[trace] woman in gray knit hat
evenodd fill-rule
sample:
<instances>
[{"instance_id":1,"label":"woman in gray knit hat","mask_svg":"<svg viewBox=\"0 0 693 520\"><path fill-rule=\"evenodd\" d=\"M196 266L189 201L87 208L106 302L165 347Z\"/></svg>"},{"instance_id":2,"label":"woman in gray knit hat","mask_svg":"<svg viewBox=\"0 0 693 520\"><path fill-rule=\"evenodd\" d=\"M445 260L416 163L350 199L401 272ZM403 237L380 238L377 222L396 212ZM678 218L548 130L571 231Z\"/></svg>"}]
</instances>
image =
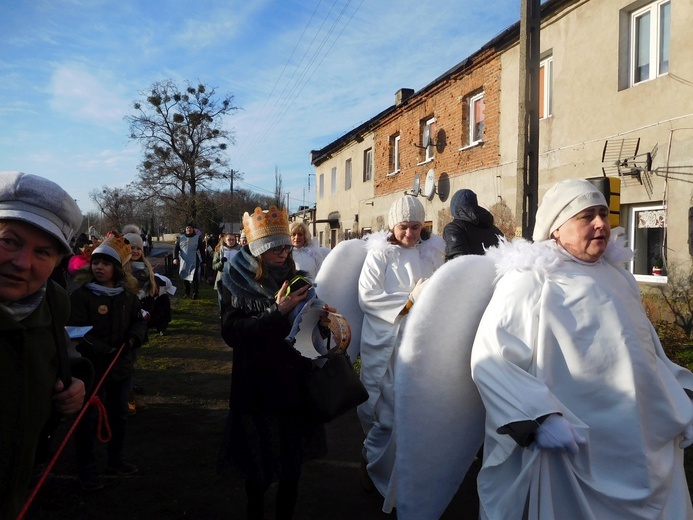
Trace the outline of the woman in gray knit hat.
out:
<instances>
[{"instance_id":1,"label":"woman in gray knit hat","mask_svg":"<svg viewBox=\"0 0 693 520\"><path fill-rule=\"evenodd\" d=\"M53 413L70 414L78 412L84 402L85 388L83 381L69 377L64 327L69 313L69 301L66 291L48 279L65 254L71 254L70 241L81 224L82 215L73 198L54 182L38 176L17 172L0 172L0 383L2 390L0 394L0 519L7 520L16 518L26 497L41 432Z\"/></svg>"}]
</instances>

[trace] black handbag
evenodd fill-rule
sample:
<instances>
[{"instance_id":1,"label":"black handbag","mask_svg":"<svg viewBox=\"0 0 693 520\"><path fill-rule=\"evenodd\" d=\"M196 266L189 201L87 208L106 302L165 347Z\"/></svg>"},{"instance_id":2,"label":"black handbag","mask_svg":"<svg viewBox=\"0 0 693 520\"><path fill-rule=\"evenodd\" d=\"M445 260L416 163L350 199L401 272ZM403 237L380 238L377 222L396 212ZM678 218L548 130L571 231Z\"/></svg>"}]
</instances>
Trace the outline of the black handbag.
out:
<instances>
[{"instance_id":1,"label":"black handbag","mask_svg":"<svg viewBox=\"0 0 693 520\"><path fill-rule=\"evenodd\" d=\"M342 353L325 355L326 363L320 368L314 368L307 380L307 407L310 414L320 422L329 422L368 400L368 393L346 353Z\"/></svg>"}]
</instances>

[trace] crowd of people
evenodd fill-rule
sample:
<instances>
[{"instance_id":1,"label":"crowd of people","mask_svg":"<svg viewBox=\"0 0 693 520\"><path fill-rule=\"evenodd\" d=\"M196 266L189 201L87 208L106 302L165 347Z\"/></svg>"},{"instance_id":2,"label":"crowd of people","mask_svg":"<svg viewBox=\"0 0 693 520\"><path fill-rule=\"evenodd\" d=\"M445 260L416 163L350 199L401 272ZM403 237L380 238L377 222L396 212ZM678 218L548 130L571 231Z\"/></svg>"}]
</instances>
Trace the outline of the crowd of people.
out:
<instances>
[{"instance_id":1,"label":"crowd of people","mask_svg":"<svg viewBox=\"0 0 693 520\"><path fill-rule=\"evenodd\" d=\"M364 492L382 494L382 511L406 518L434 518L444 503L412 513L398 486L403 482L427 481L427 472L397 467L407 435L412 435L417 410L398 415L408 377L400 350L412 333L407 324L420 315L432 316L417 327L444 328L451 317L434 306L481 316L475 327L447 338L450 350L469 343L466 376L476 387L485 412L482 418L447 409L423 428L440 428L440 442L426 450L472 450L483 459L477 480L480 519L619 518L676 520L693 517L683 464L683 449L693 443L693 374L668 360L644 311L635 279L623 266L632 252L611 234L605 197L588 181L567 180L548 189L537 214L533 240L506 240L472 190L458 190L451 199L452 220L438 237L425 228L426 210L419 198L407 194L391 203L386 228L365 237L358 279L338 281L357 285L362 322L359 341L360 377L370 397L356 409L364 436L359 477ZM167 334L174 283L155 272L147 258L147 236L133 226L110 232L103 240L72 239L82 220L78 206L58 185L39 176L0 172L0 321L5 332L0 340L0 377L6 390L0 402L0 519L14 519L26 496L44 428L53 414L75 414L83 405L94 382L106 377L97 394L105 407L113 434L107 448L107 468L116 475L131 476L139 470L126 456L126 423L137 356L151 331ZM320 363L299 354L290 337L302 306L317 295L311 284L289 291L289 283L299 274L313 284L331 251L320 246L302 221L290 223L285 209L273 206L244 213L242 233L201 234L190 221L174 244L174 260L183 288L182 297L199 298L201 280L209 281L218 296L221 338L233 351L228 415L219 452L218 469L245 478L248 520L264 519L266 495L272 482L278 482L274 506L277 520L293 518L304 460L326 453L325 429L307 410L305 384ZM466 271L469 255L493 265L491 279L479 274L474 283L488 284L490 298L478 309L465 308L463 293L457 301L438 301L430 295L450 276L474 278L476 273ZM75 437L79 483L86 492L102 488L94 451L96 410L84 415ZM483 445L461 447L445 436L445 424L486 421ZM78 357L91 363L93 375L71 376L64 326L81 327L73 340ZM320 332L333 307L321 302ZM417 349L436 356L437 345L417 345ZM452 389L460 382L430 373ZM469 468L446 468L461 479Z\"/></svg>"}]
</instances>

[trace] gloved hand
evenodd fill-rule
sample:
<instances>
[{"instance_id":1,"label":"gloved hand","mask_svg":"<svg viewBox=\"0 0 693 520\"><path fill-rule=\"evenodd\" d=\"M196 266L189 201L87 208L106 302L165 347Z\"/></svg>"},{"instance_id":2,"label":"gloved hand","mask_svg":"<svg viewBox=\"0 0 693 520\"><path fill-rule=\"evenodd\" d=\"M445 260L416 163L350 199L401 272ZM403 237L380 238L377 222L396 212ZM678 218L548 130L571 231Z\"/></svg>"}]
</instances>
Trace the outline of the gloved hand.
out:
<instances>
[{"instance_id":1,"label":"gloved hand","mask_svg":"<svg viewBox=\"0 0 693 520\"><path fill-rule=\"evenodd\" d=\"M572 455L576 455L579 451L579 445L586 443L586 439L577 432L571 423L562 416L557 414L551 414L546 419L539 427L536 432L536 444L540 449L552 451L565 451Z\"/></svg>"},{"instance_id":2,"label":"gloved hand","mask_svg":"<svg viewBox=\"0 0 693 520\"><path fill-rule=\"evenodd\" d=\"M415 302L418 297L423 289L423 287L428 278L422 278L417 281L417 282L415 286L410 293L409 298L412 302Z\"/></svg>"},{"instance_id":3,"label":"gloved hand","mask_svg":"<svg viewBox=\"0 0 693 520\"><path fill-rule=\"evenodd\" d=\"M692 445L693 445L693 423L690 423L682 433L683 437L679 444L680 448L684 449Z\"/></svg>"}]
</instances>

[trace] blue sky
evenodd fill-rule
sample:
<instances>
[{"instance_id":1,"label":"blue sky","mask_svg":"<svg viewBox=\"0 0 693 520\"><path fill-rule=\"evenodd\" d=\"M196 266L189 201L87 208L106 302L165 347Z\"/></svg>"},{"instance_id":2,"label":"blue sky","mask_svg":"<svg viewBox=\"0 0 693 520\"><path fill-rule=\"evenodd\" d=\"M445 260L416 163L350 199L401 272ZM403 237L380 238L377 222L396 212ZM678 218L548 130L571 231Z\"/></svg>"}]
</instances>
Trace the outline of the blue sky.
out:
<instances>
[{"instance_id":1,"label":"blue sky","mask_svg":"<svg viewBox=\"0 0 693 520\"><path fill-rule=\"evenodd\" d=\"M132 103L156 81L171 79L183 87L186 80L217 88L218 95L232 94L240 110L226 119L226 126L235 133L236 144L229 150L230 166L245 176L236 186L266 194L273 193L275 165L282 174L284 192L290 193L290 209L315 202L315 184L310 163L310 150L321 148L394 103L394 93L401 88L420 89L519 19L520 0L453 0L449 2L410 0L203 0L196 2L172 0L3 0L0 23L0 170L19 170L49 177L63 186L86 212L96 208L88 194L103 187L124 187L135 178L142 153L138 144L130 141L125 115L131 114Z\"/></svg>"}]
</instances>

